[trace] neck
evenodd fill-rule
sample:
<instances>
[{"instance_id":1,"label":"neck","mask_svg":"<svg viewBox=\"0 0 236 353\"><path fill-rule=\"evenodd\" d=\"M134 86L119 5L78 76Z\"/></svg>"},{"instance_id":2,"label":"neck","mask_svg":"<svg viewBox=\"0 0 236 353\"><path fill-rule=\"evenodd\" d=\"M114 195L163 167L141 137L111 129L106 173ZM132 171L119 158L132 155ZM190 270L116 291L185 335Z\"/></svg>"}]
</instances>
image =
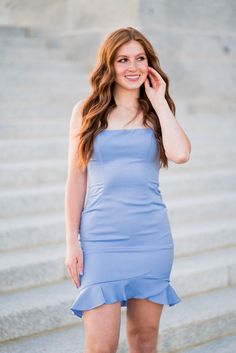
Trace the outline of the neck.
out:
<instances>
[{"instance_id":1,"label":"neck","mask_svg":"<svg viewBox=\"0 0 236 353\"><path fill-rule=\"evenodd\" d=\"M132 110L137 109L139 106L138 100L139 96L139 88L137 89L129 90L117 85L116 85L114 89L113 95L116 105L127 109Z\"/></svg>"},{"instance_id":2,"label":"neck","mask_svg":"<svg viewBox=\"0 0 236 353\"><path fill-rule=\"evenodd\" d=\"M137 106L126 106L121 104L117 104L116 102L116 106L122 107L129 110L137 109L139 107Z\"/></svg>"}]
</instances>

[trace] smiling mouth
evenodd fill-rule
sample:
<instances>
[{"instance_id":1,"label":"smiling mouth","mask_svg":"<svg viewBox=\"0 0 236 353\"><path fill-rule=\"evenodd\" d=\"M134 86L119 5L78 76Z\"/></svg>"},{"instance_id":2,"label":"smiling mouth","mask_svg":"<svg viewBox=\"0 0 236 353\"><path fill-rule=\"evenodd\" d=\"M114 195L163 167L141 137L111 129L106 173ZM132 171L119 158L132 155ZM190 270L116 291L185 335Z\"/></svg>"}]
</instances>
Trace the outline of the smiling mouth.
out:
<instances>
[{"instance_id":1,"label":"smiling mouth","mask_svg":"<svg viewBox=\"0 0 236 353\"><path fill-rule=\"evenodd\" d=\"M137 81L140 77L142 75L126 75L125 78L131 81Z\"/></svg>"}]
</instances>

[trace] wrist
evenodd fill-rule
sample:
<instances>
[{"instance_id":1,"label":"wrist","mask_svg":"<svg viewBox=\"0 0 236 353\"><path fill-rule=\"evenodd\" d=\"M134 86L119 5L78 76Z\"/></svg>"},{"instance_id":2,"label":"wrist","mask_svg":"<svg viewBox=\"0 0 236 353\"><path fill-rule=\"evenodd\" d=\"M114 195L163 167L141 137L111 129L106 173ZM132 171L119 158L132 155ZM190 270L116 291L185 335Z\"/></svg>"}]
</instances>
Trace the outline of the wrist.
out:
<instances>
[{"instance_id":1,"label":"wrist","mask_svg":"<svg viewBox=\"0 0 236 353\"><path fill-rule=\"evenodd\" d=\"M155 100L155 101L153 105L155 110L157 110L167 105L168 105L168 102L167 101L164 97L158 100Z\"/></svg>"},{"instance_id":2,"label":"wrist","mask_svg":"<svg viewBox=\"0 0 236 353\"><path fill-rule=\"evenodd\" d=\"M72 244L79 243L77 242L81 239L79 239L79 235L77 234L71 234L66 236L67 242L68 244Z\"/></svg>"}]
</instances>

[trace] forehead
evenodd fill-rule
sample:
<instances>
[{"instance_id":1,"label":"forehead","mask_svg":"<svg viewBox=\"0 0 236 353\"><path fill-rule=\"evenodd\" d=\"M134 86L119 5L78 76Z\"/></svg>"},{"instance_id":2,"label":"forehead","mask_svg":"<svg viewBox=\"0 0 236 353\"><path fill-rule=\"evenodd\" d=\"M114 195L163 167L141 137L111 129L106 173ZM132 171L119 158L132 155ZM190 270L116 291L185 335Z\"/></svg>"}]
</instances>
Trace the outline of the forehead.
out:
<instances>
[{"instance_id":1,"label":"forehead","mask_svg":"<svg viewBox=\"0 0 236 353\"><path fill-rule=\"evenodd\" d=\"M132 40L127 43L124 44L117 50L116 57L124 55L125 56L134 56L140 54L145 54L144 48L142 46L138 41Z\"/></svg>"}]
</instances>

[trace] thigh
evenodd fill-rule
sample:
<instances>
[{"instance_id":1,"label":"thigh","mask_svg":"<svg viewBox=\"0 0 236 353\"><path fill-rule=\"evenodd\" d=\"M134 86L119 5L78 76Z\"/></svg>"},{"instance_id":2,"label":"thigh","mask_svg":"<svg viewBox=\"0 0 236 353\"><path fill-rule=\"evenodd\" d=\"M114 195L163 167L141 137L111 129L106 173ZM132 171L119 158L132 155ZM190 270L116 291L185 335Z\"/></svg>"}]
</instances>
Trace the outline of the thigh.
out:
<instances>
[{"instance_id":1,"label":"thigh","mask_svg":"<svg viewBox=\"0 0 236 353\"><path fill-rule=\"evenodd\" d=\"M127 316L126 320L127 332L128 336L142 334L152 335L157 337L159 326L160 319L163 308L164 305L155 303L147 299L142 299L130 298L127 303Z\"/></svg>"},{"instance_id":2,"label":"thigh","mask_svg":"<svg viewBox=\"0 0 236 353\"><path fill-rule=\"evenodd\" d=\"M121 302L116 302L111 304L104 304L92 309L83 311L83 318L85 333L85 344L86 348L103 346L108 347L114 347L118 345L120 332L121 314Z\"/></svg>"}]
</instances>

